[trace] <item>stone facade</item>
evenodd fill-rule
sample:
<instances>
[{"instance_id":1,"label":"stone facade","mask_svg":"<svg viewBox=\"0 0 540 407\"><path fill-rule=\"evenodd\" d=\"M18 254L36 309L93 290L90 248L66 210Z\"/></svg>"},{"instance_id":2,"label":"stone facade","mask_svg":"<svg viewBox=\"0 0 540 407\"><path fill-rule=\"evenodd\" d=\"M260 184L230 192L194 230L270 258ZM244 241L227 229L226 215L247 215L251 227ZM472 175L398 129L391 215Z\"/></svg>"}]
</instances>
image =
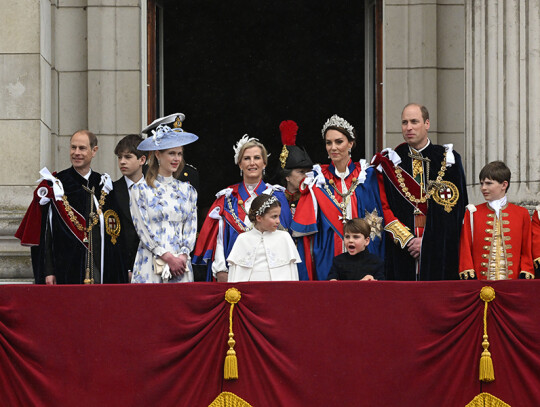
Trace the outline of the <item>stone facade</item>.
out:
<instances>
[{"instance_id":1,"label":"stone facade","mask_svg":"<svg viewBox=\"0 0 540 407\"><path fill-rule=\"evenodd\" d=\"M3 0L0 4L3 20L0 30L0 131L4 156L0 169L0 281L30 282L32 278L28 248L21 247L13 236L31 199L40 168L47 166L51 171L69 167L69 136L78 129L89 128L98 136L100 148L92 166L98 171L107 172L115 179L119 176L113 149L118 140L126 134L139 132L142 124L146 87L142 85L144 79L142 41L143 30L142 17L146 7L136 0L21 0L16 2Z\"/></svg>"},{"instance_id":2,"label":"stone facade","mask_svg":"<svg viewBox=\"0 0 540 407\"><path fill-rule=\"evenodd\" d=\"M385 87L384 101L385 107L385 146L394 147L403 142L401 131L401 109L409 102L423 103L430 111L430 137L435 143L442 144L452 143L457 151L464 155L465 145L464 129L465 111L465 70L465 9L463 1L437 1L387 0L384 9L384 43Z\"/></svg>"},{"instance_id":3,"label":"stone facade","mask_svg":"<svg viewBox=\"0 0 540 407\"><path fill-rule=\"evenodd\" d=\"M69 166L68 139L76 129L88 128L98 135L100 149L92 167L115 178L119 176L112 150L117 141L127 133L138 133L146 118L146 1L140 0L0 0L3 22L0 27L0 130L4 160L0 167L0 281L31 282L29 252L12 237L30 200L40 168L61 169ZM514 173L509 199L532 206L539 201L540 168L532 164L540 149L540 0L383 0L384 94L384 145L393 147L401 142L400 116L402 107L411 100L423 103L429 108L431 116L431 138L438 143L451 143L463 156L470 185L470 202L480 203L476 177L483 164L496 159L505 160Z\"/></svg>"}]
</instances>

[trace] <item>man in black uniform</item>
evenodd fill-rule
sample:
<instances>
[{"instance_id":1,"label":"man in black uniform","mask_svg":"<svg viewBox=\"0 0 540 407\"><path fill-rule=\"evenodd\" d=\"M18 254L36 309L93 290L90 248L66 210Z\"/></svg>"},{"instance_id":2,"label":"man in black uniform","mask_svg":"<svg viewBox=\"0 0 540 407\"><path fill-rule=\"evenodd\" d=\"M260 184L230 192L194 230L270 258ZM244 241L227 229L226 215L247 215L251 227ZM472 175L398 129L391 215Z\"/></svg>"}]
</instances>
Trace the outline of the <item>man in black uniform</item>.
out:
<instances>
[{"instance_id":1,"label":"man in black uniform","mask_svg":"<svg viewBox=\"0 0 540 407\"><path fill-rule=\"evenodd\" d=\"M297 204L300 198L300 194L299 187L307 172L311 171L313 166L313 162L304 148L296 147L296 137L298 129L298 125L292 119L281 122L280 126L281 138L283 146L281 153L279 157L280 165L279 176L280 174L280 184L286 188L284 191L291 209L291 213L294 215Z\"/></svg>"},{"instance_id":2,"label":"man in black uniform","mask_svg":"<svg viewBox=\"0 0 540 407\"><path fill-rule=\"evenodd\" d=\"M460 155L454 150L452 144L442 145L433 144L427 136L430 125L428 110L422 105L411 103L403 108L401 120L404 143L397 146L395 150L387 149L375 156L372 162L380 172L378 178L387 236L385 252L385 268L387 280L446 280L458 278L460 232L466 206L468 202L465 177Z\"/></svg>"},{"instance_id":3,"label":"man in black uniform","mask_svg":"<svg viewBox=\"0 0 540 407\"><path fill-rule=\"evenodd\" d=\"M73 134L70 140L70 153L71 167L56 174L52 174L45 168L41 170L42 181L36 190L34 199L16 235L24 245L35 246L33 250L33 264L36 283L63 284L127 283L127 273L123 266L117 241L120 223L109 195L112 190L112 182L107 174L102 175L91 170L91 162L98 150L97 137L88 130L79 130Z\"/></svg>"}]
</instances>

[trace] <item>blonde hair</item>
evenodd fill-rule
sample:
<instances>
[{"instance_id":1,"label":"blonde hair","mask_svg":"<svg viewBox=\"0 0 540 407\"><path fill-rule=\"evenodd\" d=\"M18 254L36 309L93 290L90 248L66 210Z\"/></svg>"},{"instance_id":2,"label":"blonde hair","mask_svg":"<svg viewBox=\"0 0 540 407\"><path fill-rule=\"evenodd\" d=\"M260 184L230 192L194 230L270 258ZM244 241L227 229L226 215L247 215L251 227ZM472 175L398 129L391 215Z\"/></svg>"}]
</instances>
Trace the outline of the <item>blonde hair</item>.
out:
<instances>
[{"instance_id":1,"label":"blonde hair","mask_svg":"<svg viewBox=\"0 0 540 407\"><path fill-rule=\"evenodd\" d=\"M246 150L253 147L259 147L261 150L262 155L264 164L267 165L268 163L268 153L264 145L258 141L254 140L245 143L240 149L238 155L238 166Z\"/></svg>"},{"instance_id":2,"label":"blonde hair","mask_svg":"<svg viewBox=\"0 0 540 407\"><path fill-rule=\"evenodd\" d=\"M150 151L148 154L148 168L145 179L147 184L151 187L155 188L154 180L156 180L159 170L159 166L157 158L154 151ZM185 163L185 159L183 159L177 170L173 173L173 177L177 179L180 175L183 170ZM164 150L158 150L162 153L170 149ZM182 151L183 153L183 146Z\"/></svg>"}]
</instances>

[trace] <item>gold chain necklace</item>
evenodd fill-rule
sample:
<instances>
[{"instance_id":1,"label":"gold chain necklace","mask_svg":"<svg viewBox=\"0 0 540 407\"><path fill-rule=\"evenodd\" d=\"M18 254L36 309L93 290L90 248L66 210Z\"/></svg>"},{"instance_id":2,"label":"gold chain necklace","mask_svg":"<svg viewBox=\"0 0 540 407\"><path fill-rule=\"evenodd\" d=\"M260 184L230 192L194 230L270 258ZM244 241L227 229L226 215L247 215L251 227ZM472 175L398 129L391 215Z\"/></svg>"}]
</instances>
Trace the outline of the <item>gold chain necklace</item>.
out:
<instances>
[{"instance_id":1,"label":"gold chain necklace","mask_svg":"<svg viewBox=\"0 0 540 407\"><path fill-rule=\"evenodd\" d=\"M425 195L418 198L411 194L406 186L402 173L403 170L397 165L395 167L395 173L401 189L404 195L412 202L416 204L421 203L425 203L429 199L436 188L441 182L446 170L446 151L444 157L442 161L441 168L435 181L428 181L429 186L427 190Z\"/></svg>"},{"instance_id":2,"label":"gold chain necklace","mask_svg":"<svg viewBox=\"0 0 540 407\"><path fill-rule=\"evenodd\" d=\"M232 202L230 198L231 197L226 197L227 202L230 212L233 217L233 218L242 231L244 232L248 231L252 229L252 227L250 227L246 228L242 223L238 217L233 209ZM239 204L245 212L246 212L241 201L239 201Z\"/></svg>"},{"instance_id":3,"label":"gold chain necklace","mask_svg":"<svg viewBox=\"0 0 540 407\"><path fill-rule=\"evenodd\" d=\"M327 193L335 204L339 207L342 213L342 223L346 223L347 219L347 208L351 199L352 195L358 184L358 179L353 177L351 186L346 193L343 193L338 190L333 180L329 180L329 183L333 188L338 195L342 197L342 202L337 201L334 195L330 189L327 183L324 184L324 187Z\"/></svg>"},{"instance_id":4,"label":"gold chain necklace","mask_svg":"<svg viewBox=\"0 0 540 407\"><path fill-rule=\"evenodd\" d=\"M83 231L89 233L98 222L99 217L102 212L102 208L105 202L105 198L108 193L102 189L99 201L99 206L95 214L91 213L89 217L89 226L87 227L82 226L76 217L69 203L66 195L63 195L62 198L67 213L71 221L79 231Z\"/></svg>"}]
</instances>

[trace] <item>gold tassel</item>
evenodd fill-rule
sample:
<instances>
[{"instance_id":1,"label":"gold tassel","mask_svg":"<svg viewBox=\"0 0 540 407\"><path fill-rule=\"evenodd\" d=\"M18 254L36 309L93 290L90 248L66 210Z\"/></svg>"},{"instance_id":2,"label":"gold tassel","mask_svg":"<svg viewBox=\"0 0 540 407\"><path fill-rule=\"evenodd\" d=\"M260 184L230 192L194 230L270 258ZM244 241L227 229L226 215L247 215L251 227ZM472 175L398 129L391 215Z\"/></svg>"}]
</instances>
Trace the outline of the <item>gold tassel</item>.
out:
<instances>
[{"instance_id":1,"label":"gold tassel","mask_svg":"<svg viewBox=\"0 0 540 407\"><path fill-rule=\"evenodd\" d=\"M233 287L227 290L225 296L225 300L231 304L229 318L229 327L228 342L229 348L225 359L224 368L224 379L229 380L238 379L238 366L236 354L234 347L236 343L234 339L233 326L233 315L234 305L240 301L241 297L240 291Z\"/></svg>"},{"instance_id":2,"label":"gold tassel","mask_svg":"<svg viewBox=\"0 0 540 407\"><path fill-rule=\"evenodd\" d=\"M484 309L483 326L483 340L482 344L483 350L480 360L479 375L479 380L483 382L491 382L495 380L494 375L493 360L492 362L491 354L488 350L490 344L489 344L487 332L487 319L488 303L495 299L495 290L489 286L485 286L481 288L480 297L485 303Z\"/></svg>"}]
</instances>

